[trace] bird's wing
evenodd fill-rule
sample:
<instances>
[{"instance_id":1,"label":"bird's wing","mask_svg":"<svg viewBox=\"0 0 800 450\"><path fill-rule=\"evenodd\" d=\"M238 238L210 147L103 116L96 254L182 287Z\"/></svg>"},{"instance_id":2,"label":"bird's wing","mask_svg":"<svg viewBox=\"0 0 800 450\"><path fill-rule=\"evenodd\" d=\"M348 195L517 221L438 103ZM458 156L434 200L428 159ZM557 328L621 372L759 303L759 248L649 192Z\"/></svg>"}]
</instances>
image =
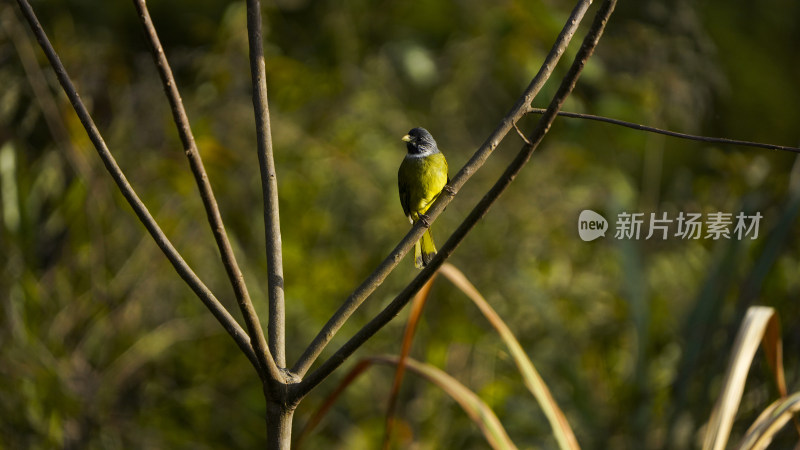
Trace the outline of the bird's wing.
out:
<instances>
[{"instance_id":1,"label":"bird's wing","mask_svg":"<svg viewBox=\"0 0 800 450\"><path fill-rule=\"evenodd\" d=\"M399 196L401 205L406 216L410 218L410 187L408 183L408 174L403 172L407 172L407 165L405 159L399 168L398 175L398 180Z\"/></svg>"}]
</instances>

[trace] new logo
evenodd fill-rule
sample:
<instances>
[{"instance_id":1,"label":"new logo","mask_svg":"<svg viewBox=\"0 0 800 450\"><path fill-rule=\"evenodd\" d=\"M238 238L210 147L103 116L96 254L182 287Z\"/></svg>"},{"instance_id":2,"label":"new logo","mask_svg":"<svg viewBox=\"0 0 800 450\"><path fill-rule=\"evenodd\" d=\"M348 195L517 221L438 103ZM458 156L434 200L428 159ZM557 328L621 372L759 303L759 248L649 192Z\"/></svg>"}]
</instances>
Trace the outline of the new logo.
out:
<instances>
[{"instance_id":1,"label":"new logo","mask_svg":"<svg viewBox=\"0 0 800 450\"><path fill-rule=\"evenodd\" d=\"M596 239L601 236L605 237L605 233L608 228L608 222L603 216L591 210L586 209L581 212L578 219L578 231L581 239L588 242Z\"/></svg>"}]
</instances>

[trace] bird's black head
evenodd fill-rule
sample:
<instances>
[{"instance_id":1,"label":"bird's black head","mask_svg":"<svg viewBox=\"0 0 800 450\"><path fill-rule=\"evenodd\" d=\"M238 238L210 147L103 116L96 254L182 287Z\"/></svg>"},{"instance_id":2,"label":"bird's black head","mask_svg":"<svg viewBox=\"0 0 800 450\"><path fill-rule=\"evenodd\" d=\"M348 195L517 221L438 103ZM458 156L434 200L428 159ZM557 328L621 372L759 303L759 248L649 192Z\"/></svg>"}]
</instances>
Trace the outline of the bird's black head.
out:
<instances>
[{"instance_id":1,"label":"bird's black head","mask_svg":"<svg viewBox=\"0 0 800 450\"><path fill-rule=\"evenodd\" d=\"M410 130L402 139L402 140L406 142L408 153L412 155L421 155L433 153L438 151L437 145L431 134L426 129L419 127Z\"/></svg>"}]
</instances>

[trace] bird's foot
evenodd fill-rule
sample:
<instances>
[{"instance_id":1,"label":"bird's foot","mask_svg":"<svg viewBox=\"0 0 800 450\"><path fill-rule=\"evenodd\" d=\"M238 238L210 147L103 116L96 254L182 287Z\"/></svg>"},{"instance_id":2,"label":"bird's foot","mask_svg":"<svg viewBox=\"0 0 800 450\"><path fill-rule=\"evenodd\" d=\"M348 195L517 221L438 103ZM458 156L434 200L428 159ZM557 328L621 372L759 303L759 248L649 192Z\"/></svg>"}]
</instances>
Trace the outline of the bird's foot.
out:
<instances>
[{"instance_id":1,"label":"bird's foot","mask_svg":"<svg viewBox=\"0 0 800 450\"><path fill-rule=\"evenodd\" d=\"M424 214L419 214L419 221L423 223L423 225L427 228L429 228L431 224L430 218L428 215Z\"/></svg>"}]
</instances>

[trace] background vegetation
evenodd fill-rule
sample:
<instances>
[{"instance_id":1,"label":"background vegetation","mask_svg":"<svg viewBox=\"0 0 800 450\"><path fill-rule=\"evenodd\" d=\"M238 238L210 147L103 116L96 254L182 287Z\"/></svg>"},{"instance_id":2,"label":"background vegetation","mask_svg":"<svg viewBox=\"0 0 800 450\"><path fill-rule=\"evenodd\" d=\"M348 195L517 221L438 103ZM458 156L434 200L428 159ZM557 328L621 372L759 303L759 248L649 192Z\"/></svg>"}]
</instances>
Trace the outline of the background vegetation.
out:
<instances>
[{"instance_id":1,"label":"background vegetation","mask_svg":"<svg viewBox=\"0 0 800 450\"><path fill-rule=\"evenodd\" d=\"M717 394L733 337L747 305L773 305L782 318L789 391L796 390L800 376L799 237L800 182L791 153L688 142L587 121L560 118L529 166L452 258L509 324L547 382L584 448L683 448L696 445ZM40 69L27 76L20 62L20 42L29 39L10 2L2 2L0 43L0 255L0 446L11 448L252 448L263 443L263 396L252 368L168 264L113 186L38 50L30 53ZM455 173L494 127L536 71L573 5L568 2L542 1L315 2L284 0L265 5L267 67L281 205L287 304L287 356L292 362L348 293L377 264L408 229L396 194L396 171L405 150L398 138L415 125L433 132ZM800 144L800 59L796 58L800 3L787 1L674 1L622 2L565 109L613 117L685 132L789 145ZM52 0L32 3L124 171L187 261L232 310L236 309L132 4ZM265 314L263 221L252 112L243 2L151 1L151 12L174 70L232 240L259 312ZM489 325L459 291L441 280L435 284L411 356L445 369L488 401L520 448L554 447L549 427ZM575 233L578 213L590 208L613 220L618 212L759 212L764 216L757 240L616 240L611 236L586 244ZM425 382L407 375L398 412L400 441L426 448L483 448L483 437L453 401ZM352 386L308 442L308 448L371 448L379 443L392 368L378 368ZM440 240L457 225L522 144L511 137L460 193L434 227ZM756 362L733 434L738 437L775 395L765 364ZM336 339L341 343L416 273L409 260L389 278ZM402 322L384 329L360 354L398 352ZM30 86L42 75L56 109L48 112ZM312 396L301 405L294 419L298 428L319 402ZM319 400L337 384L332 378L315 393ZM541 99L556 90L551 81ZM535 116L520 125L530 131Z\"/></svg>"}]
</instances>

